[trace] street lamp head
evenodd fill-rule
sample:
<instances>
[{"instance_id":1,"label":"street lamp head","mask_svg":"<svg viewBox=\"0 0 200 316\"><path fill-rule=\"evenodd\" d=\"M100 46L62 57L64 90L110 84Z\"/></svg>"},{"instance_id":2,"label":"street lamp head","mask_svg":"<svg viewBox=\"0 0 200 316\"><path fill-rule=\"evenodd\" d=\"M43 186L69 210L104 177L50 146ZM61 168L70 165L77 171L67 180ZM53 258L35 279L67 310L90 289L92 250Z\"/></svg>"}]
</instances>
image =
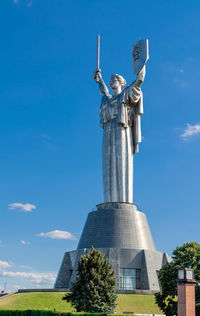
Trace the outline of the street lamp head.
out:
<instances>
[{"instance_id":1,"label":"street lamp head","mask_svg":"<svg viewBox=\"0 0 200 316\"><path fill-rule=\"evenodd\" d=\"M183 272L185 272L184 269L178 269L178 280L184 280L185 273Z\"/></svg>"},{"instance_id":2,"label":"street lamp head","mask_svg":"<svg viewBox=\"0 0 200 316\"><path fill-rule=\"evenodd\" d=\"M194 276L194 270L189 268L181 268L179 269L178 270L178 277L177 282L182 283L195 283Z\"/></svg>"}]
</instances>

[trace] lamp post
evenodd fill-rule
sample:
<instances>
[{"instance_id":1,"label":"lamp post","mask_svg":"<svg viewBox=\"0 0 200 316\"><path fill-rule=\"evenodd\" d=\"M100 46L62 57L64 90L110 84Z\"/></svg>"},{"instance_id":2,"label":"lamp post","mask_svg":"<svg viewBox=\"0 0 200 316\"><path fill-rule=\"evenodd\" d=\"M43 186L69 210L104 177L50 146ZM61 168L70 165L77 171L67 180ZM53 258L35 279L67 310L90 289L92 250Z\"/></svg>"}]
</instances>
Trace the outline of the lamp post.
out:
<instances>
[{"instance_id":1,"label":"lamp post","mask_svg":"<svg viewBox=\"0 0 200 316\"><path fill-rule=\"evenodd\" d=\"M195 284L196 282L194 278L194 270L192 269L187 268L183 268L178 270L178 277L177 281L178 289L178 316L195 316Z\"/></svg>"}]
</instances>

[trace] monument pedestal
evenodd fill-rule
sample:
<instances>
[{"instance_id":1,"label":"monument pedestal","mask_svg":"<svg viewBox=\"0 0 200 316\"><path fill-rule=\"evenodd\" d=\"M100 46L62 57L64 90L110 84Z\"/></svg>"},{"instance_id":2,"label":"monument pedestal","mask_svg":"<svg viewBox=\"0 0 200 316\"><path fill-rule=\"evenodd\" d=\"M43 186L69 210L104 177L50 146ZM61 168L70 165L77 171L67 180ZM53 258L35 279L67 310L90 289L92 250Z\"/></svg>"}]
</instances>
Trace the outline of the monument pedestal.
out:
<instances>
[{"instance_id":1,"label":"monument pedestal","mask_svg":"<svg viewBox=\"0 0 200 316\"><path fill-rule=\"evenodd\" d=\"M114 202L97 205L97 210L89 213L78 245L77 250L65 253L58 276L55 283L55 288L71 288L71 284L76 280L76 274L77 264L82 254L88 253L93 245L96 249L102 251L109 260L113 267L117 282L117 293L142 293L151 294L159 290L159 286L157 274L163 264L169 261L168 255L165 253L157 252L153 240L145 214L137 210L137 206L129 203L124 203Z\"/></svg>"}]
</instances>

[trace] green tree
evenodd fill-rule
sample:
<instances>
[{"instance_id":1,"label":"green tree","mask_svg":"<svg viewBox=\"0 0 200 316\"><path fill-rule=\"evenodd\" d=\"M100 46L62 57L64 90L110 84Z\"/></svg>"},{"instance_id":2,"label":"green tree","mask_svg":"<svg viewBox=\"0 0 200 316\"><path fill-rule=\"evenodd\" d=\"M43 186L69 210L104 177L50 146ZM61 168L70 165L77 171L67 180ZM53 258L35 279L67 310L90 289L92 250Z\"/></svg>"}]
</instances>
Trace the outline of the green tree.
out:
<instances>
[{"instance_id":1,"label":"green tree","mask_svg":"<svg viewBox=\"0 0 200 316\"><path fill-rule=\"evenodd\" d=\"M194 269L194 273L196 281L196 306L198 306L200 299L200 289L199 285L200 279L200 244L195 242L184 243L182 247L178 247L173 251L172 258L172 262L167 264L162 267L159 273L158 277L161 287L161 291L155 294L155 300L160 309L168 316L177 315L177 274L179 268L190 268Z\"/></svg>"},{"instance_id":2,"label":"green tree","mask_svg":"<svg viewBox=\"0 0 200 316\"><path fill-rule=\"evenodd\" d=\"M103 252L95 250L92 246L92 250L86 255L82 255L80 260L78 263L77 276L76 280L72 285L71 292L66 294L63 299L70 303L76 308L77 312L109 312L114 310L117 296L115 292L115 288L116 282L113 270L107 258L105 260Z\"/></svg>"}]
</instances>

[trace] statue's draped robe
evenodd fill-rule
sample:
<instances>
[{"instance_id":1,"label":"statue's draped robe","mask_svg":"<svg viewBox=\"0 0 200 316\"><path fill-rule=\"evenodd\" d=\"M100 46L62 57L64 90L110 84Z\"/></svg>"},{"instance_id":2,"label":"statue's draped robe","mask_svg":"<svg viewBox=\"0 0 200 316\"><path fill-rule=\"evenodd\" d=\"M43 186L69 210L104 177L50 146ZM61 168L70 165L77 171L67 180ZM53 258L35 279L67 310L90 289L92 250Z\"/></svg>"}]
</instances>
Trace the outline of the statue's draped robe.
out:
<instances>
[{"instance_id":1,"label":"statue's draped robe","mask_svg":"<svg viewBox=\"0 0 200 316\"><path fill-rule=\"evenodd\" d=\"M124 202L133 203L133 155L138 152L138 146L141 141L141 126L140 122L143 111L143 100L140 86L137 81L134 82L128 86L117 96L111 96L108 92L107 88L102 80L99 84L100 91L103 96L102 99L100 114L101 118L101 126L104 130L103 139L103 148L102 152L103 156L103 175L104 197L104 202Z\"/></svg>"}]
</instances>

